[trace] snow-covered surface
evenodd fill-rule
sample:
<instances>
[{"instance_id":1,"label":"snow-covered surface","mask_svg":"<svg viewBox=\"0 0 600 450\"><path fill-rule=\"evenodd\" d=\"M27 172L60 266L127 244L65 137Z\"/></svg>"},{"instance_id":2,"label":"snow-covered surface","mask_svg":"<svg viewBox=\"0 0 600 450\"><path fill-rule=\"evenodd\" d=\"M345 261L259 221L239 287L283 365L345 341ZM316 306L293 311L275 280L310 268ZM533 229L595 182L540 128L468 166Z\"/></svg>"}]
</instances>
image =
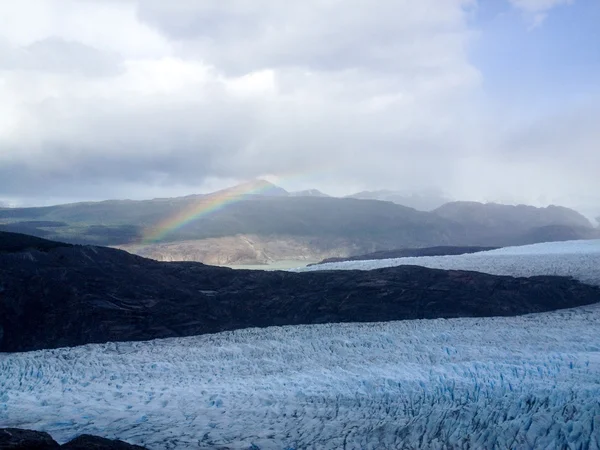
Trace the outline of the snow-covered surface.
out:
<instances>
[{"instance_id":1,"label":"snow-covered surface","mask_svg":"<svg viewBox=\"0 0 600 450\"><path fill-rule=\"evenodd\" d=\"M89 345L75 348L0 355L0 425L47 430L61 442L81 433L100 434L146 445L152 449L183 448L338 449L433 448L510 448L515 449L600 448L600 307L596 305L576 309L512 318L428 320L367 324L342 324L253 329L189 338L167 339L148 342Z\"/></svg>"},{"instance_id":2,"label":"snow-covered surface","mask_svg":"<svg viewBox=\"0 0 600 450\"><path fill-rule=\"evenodd\" d=\"M242 330L198 337L131 343L117 343L24 353L0 354L0 427L12 426L49 431L61 443L85 432L142 444L152 449L186 448L277 449L394 449L399 448L600 449L600 304L575 309L511 318L442 319L368 324L338 324ZM510 275L556 274L570 275L587 282L600 282L600 240L511 248L473 255L345 263L335 268L367 268L404 264L473 270Z\"/></svg>"},{"instance_id":3,"label":"snow-covered surface","mask_svg":"<svg viewBox=\"0 0 600 450\"><path fill-rule=\"evenodd\" d=\"M416 265L433 268L446 269L469 270L499 275L525 276L542 275L552 275L571 276L587 283L600 285L600 240L581 240L573 241L546 243L515 247L508 247L486 252L454 256L412 257L378 260L352 261L337 263L330 263L303 268L295 269L295 271L334 270L366 270L403 265Z\"/></svg>"}]
</instances>

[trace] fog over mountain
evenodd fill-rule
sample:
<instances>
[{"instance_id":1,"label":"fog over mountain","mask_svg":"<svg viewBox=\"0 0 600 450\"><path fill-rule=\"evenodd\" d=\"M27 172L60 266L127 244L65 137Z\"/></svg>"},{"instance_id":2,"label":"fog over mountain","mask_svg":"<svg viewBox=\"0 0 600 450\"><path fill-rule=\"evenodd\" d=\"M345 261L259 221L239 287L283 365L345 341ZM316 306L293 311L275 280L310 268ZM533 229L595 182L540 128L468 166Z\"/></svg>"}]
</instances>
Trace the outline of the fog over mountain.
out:
<instances>
[{"instance_id":1,"label":"fog over mountain","mask_svg":"<svg viewBox=\"0 0 600 450\"><path fill-rule=\"evenodd\" d=\"M599 4L593 1L467 0L378 1L324 2L233 1L91 0L21 0L0 5L0 201L18 205L38 205L113 198L147 199L210 192L255 177L267 177L290 192L313 189L339 196L365 191L391 190L412 193L434 188L450 199L544 206L558 204L575 208L591 218L600 214L599 138L600 62L597 55Z\"/></svg>"}]
</instances>

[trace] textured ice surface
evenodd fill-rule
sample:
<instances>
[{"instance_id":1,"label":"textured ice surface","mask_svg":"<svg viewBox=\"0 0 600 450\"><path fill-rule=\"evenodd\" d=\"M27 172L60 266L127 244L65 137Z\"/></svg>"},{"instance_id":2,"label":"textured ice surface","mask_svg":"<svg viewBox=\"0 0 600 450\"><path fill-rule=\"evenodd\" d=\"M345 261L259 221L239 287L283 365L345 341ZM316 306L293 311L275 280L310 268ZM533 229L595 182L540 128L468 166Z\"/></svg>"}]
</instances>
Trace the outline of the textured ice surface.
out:
<instances>
[{"instance_id":1,"label":"textured ice surface","mask_svg":"<svg viewBox=\"0 0 600 450\"><path fill-rule=\"evenodd\" d=\"M252 329L188 338L84 346L75 348L0 355L0 425L46 430L61 442L80 434L90 433L146 445L152 449L186 448L277 449L383 449L387 448L600 449L600 304L576 309L518 317L423 320L370 324L341 324ZM570 275L588 282L599 282L600 241L577 242L505 249L474 255L344 263L334 266L369 268L379 265L417 264L433 267L466 269L511 275L555 274Z\"/></svg>"},{"instance_id":2,"label":"textured ice surface","mask_svg":"<svg viewBox=\"0 0 600 450\"><path fill-rule=\"evenodd\" d=\"M0 355L0 425L46 430L63 442L82 432L124 439L156 449L213 447L275 449L304 448L325 449L436 448L552 448L596 449L600 445L600 307L596 306L513 318L426 320L368 324L340 324L242 330L198 337L84 346L75 348Z\"/></svg>"},{"instance_id":3,"label":"textured ice surface","mask_svg":"<svg viewBox=\"0 0 600 450\"><path fill-rule=\"evenodd\" d=\"M600 285L600 240L585 240L536 244L518 247L509 247L491 251L464 255L450 256L418 257L411 257L379 260L353 261L337 263L331 263L303 268L294 270L298 271L331 270L366 270L403 265L416 265L433 268L446 269L471 270L499 275L526 276L541 275L551 275L572 276L584 282Z\"/></svg>"}]
</instances>

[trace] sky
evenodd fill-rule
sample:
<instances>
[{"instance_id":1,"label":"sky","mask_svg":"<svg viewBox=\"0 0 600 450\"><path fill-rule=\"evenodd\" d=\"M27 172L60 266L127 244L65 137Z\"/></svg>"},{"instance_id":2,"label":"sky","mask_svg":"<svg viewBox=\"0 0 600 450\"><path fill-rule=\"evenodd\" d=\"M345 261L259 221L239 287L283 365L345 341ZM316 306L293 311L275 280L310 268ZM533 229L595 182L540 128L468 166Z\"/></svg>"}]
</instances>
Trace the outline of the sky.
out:
<instances>
[{"instance_id":1,"label":"sky","mask_svg":"<svg viewBox=\"0 0 600 450\"><path fill-rule=\"evenodd\" d=\"M389 189L413 192L436 188L452 199L571 206L592 217L600 214L600 24L600 0L308 0L300 1L258 0L23 0L0 3L0 203L11 205L37 205L83 200L163 197L205 192L254 178L265 177L290 190L317 188L336 196L363 190Z\"/></svg>"}]
</instances>

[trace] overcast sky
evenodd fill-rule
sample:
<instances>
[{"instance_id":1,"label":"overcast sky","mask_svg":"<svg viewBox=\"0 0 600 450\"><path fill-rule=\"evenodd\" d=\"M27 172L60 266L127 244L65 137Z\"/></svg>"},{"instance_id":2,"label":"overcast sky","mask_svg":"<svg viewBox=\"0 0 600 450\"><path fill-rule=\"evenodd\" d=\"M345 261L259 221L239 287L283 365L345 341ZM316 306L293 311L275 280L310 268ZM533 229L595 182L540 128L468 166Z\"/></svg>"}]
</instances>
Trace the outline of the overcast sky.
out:
<instances>
[{"instance_id":1,"label":"overcast sky","mask_svg":"<svg viewBox=\"0 0 600 450\"><path fill-rule=\"evenodd\" d=\"M367 189L442 189L450 198L544 205L555 203L576 207L588 214L600 213L600 3L596 0L289 0L21 0L0 2L0 201L16 204L45 204L65 201L113 198L143 198L203 192L246 179L268 176L287 189L319 188L334 195Z\"/></svg>"}]
</instances>

